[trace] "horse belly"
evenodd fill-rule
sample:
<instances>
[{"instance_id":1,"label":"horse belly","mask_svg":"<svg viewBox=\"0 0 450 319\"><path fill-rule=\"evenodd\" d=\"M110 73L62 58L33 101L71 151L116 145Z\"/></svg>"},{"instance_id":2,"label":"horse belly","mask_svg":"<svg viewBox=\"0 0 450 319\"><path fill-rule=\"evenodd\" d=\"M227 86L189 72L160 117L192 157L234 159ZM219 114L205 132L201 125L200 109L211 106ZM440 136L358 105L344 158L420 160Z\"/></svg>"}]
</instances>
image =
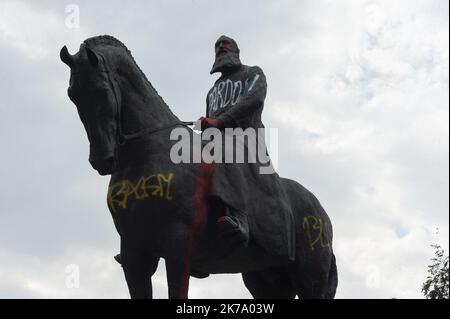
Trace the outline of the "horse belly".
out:
<instances>
[{"instance_id":1,"label":"horse belly","mask_svg":"<svg viewBox=\"0 0 450 319\"><path fill-rule=\"evenodd\" d=\"M221 242L221 240L218 236L215 240L209 240L202 245L194 255L193 262L193 268L200 271L212 274L227 273L237 273L255 271L285 264L288 262L269 254L263 249L251 241L247 247L238 249L232 251L227 247L226 243Z\"/></svg>"}]
</instances>

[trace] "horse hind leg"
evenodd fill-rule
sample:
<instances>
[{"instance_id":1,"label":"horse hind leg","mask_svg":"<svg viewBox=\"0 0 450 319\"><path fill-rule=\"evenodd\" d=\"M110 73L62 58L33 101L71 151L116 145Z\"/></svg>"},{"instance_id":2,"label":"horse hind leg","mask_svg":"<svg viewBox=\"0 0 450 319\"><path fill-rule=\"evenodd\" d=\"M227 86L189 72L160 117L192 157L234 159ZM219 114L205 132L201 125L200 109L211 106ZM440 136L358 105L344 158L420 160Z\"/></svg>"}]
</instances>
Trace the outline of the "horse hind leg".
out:
<instances>
[{"instance_id":1,"label":"horse hind leg","mask_svg":"<svg viewBox=\"0 0 450 319\"><path fill-rule=\"evenodd\" d=\"M337 269L334 255L332 253L328 260L327 267L320 267L320 264L323 263L323 259L317 260L315 263L295 265L295 269L298 273L293 275L295 279L294 284L298 298L305 299L333 299L336 292L337 282Z\"/></svg>"},{"instance_id":2,"label":"horse hind leg","mask_svg":"<svg viewBox=\"0 0 450 319\"><path fill-rule=\"evenodd\" d=\"M242 273L243 280L245 285L252 295L254 299L294 299L296 295L295 291L288 278L288 274L286 269L282 267L278 268L272 268L267 270Z\"/></svg>"},{"instance_id":3,"label":"horse hind leg","mask_svg":"<svg viewBox=\"0 0 450 319\"><path fill-rule=\"evenodd\" d=\"M325 296L328 299L334 299L336 292L336 291L338 284L338 275L336 261L335 255L333 254L332 256L329 274L328 277L328 288L327 292Z\"/></svg>"}]
</instances>

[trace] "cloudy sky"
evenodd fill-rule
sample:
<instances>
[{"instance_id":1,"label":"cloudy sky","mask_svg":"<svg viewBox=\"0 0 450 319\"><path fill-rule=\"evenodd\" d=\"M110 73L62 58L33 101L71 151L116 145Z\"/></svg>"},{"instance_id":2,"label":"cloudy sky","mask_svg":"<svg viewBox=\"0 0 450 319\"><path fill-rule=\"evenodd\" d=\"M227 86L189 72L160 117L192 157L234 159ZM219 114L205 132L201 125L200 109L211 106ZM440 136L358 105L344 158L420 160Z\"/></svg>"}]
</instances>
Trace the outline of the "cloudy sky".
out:
<instances>
[{"instance_id":1,"label":"cloudy sky","mask_svg":"<svg viewBox=\"0 0 450 319\"><path fill-rule=\"evenodd\" d=\"M0 174L0 298L128 298L128 293L121 269L111 258L119 250L119 239L106 206L107 177L100 177L88 164L88 142L75 108L66 95L69 70L59 59L59 50L65 43L73 54L86 37L103 34L113 35L126 44L147 76L175 113L183 120L193 120L204 114L206 94L215 79L209 72L213 59L213 43L222 33L234 37L240 45L243 63L262 67L267 77L268 91L263 120L266 126L279 129L279 174L297 180L317 196L334 223L334 245L339 271L338 298L421 298L420 287L426 276L426 267L433 253L430 244L441 243L448 254L449 240L449 4L448 0L238 1L209 1L205 0L159 1L19 1L0 0L0 142L2 146ZM204 280L191 279L190 298L250 298L239 275L216 275ZM154 282L154 293L157 298L167 297L164 262L161 260ZM72 269L79 269L79 287L72 287L69 280Z\"/></svg>"}]
</instances>

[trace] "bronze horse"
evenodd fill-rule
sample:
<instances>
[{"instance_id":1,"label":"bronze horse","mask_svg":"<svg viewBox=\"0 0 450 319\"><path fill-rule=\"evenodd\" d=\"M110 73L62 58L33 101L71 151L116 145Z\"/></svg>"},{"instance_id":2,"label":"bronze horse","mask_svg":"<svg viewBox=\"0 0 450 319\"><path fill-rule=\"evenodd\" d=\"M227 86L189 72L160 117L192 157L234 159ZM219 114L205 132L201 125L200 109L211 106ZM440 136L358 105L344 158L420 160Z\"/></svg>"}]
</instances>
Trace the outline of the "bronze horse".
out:
<instances>
[{"instance_id":1,"label":"bronze horse","mask_svg":"<svg viewBox=\"0 0 450 319\"><path fill-rule=\"evenodd\" d=\"M332 247L332 225L326 213L314 195L298 183L288 179L282 179L282 186L292 208L295 222L295 261L280 260L269 254L251 239L248 247L230 251L218 236L214 222L224 209L217 199L208 196L208 187L214 165L173 163L169 156L171 148L175 142L170 139L171 130L184 125L171 111L140 69L127 48L118 40L110 36L99 36L85 40L76 55L71 55L65 46L60 53L61 60L71 68L70 85L67 93L76 106L90 143L89 162L102 175L112 175L108 192L108 205L121 240L121 261L131 298L152 298L151 278L155 272L160 258L164 258L166 263L169 298L188 298L189 277L194 274L241 273L246 286L255 298L334 298L337 285L337 269Z\"/></svg>"}]
</instances>

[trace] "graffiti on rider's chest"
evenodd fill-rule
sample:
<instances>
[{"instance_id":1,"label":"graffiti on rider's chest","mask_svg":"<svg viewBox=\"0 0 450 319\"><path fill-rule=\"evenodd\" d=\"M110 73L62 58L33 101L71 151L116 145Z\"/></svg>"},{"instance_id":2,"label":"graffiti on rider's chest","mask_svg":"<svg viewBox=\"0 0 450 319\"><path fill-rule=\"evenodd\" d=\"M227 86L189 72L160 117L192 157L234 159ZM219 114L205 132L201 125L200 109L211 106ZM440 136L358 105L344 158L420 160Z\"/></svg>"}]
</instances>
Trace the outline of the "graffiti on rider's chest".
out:
<instances>
[{"instance_id":1,"label":"graffiti on rider's chest","mask_svg":"<svg viewBox=\"0 0 450 319\"><path fill-rule=\"evenodd\" d=\"M250 78L246 78L244 82L240 81L242 80L233 81L229 79L225 80L219 82L213 87L208 96L208 104L209 114L212 115L218 110L225 108L229 106L233 106L238 102L242 95L251 91L260 77L257 73L254 77Z\"/></svg>"},{"instance_id":2,"label":"graffiti on rider's chest","mask_svg":"<svg viewBox=\"0 0 450 319\"><path fill-rule=\"evenodd\" d=\"M309 245L311 250L314 251L316 247L323 248L327 248L331 251L331 245L328 239L332 237L332 232L331 227L328 222L324 222L321 218L314 216L306 216L303 220L303 224L302 226L305 231L308 238Z\"/></svg>"},{"instance_id":3,"label":"graffiti on rider's chest","mask_svg":"<svg viewBox=\"0 0 450 319\"><path fill-rule=\"evenodd\" d=\"M174 175L173 173L163 174L164 173L152 174L154 175L143 176L135 183L127 179L121 180L109 186L108 191L108 203L111 209L115 212L118 207L125 209L127 208L127 204L130 199L143 200L152 197L158 197L169 201L172 200L171 187Z\"/></svg>"}]
</instances>

